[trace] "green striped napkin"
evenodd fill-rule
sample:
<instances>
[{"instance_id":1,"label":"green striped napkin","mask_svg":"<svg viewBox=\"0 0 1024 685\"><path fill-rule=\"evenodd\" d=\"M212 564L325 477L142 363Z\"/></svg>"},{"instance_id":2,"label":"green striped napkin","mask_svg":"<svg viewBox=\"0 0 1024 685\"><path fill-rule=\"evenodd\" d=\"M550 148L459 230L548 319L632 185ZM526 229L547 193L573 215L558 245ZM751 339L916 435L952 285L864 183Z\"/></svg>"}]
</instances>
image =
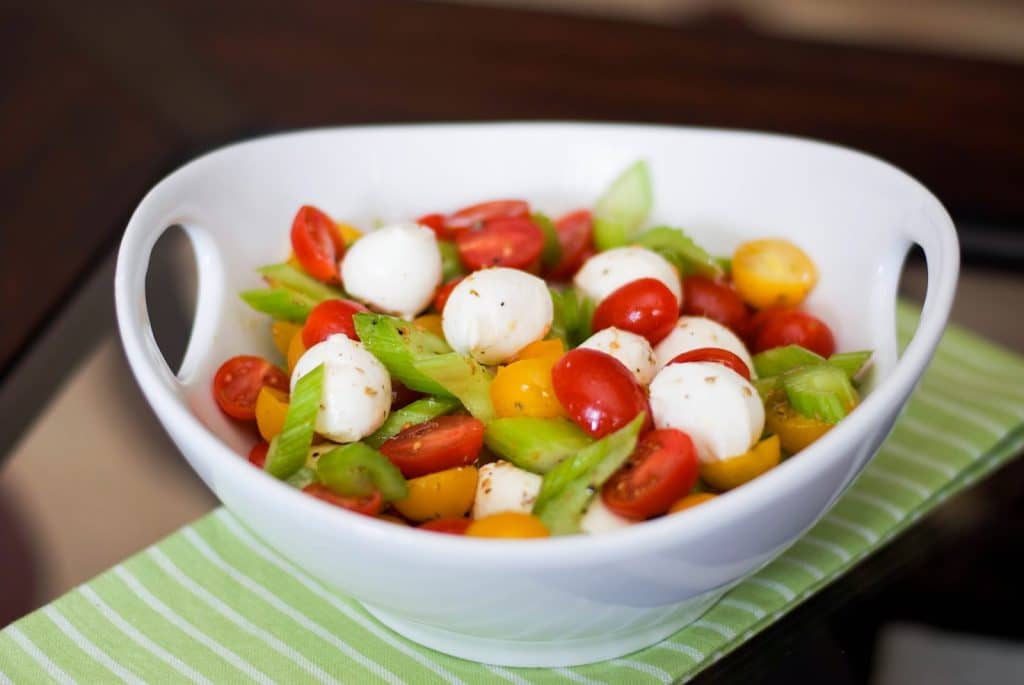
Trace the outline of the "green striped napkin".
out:
<instances>
[{"instance_id":1,"label":"green striped napkin","mask_svg":"<svg viewBox=\"0 0 1024 685\"><path fill-rule=\"evenodd\" d=\"M377 623L354 600L338 595L267 547L222 508L0 632L0 684L56 681L62 683L268 682L391 683L665 683L688 679L778 619L954 493L964 489L1014 455L1024 444L1024 360L952 326L946 333L933 364L881 452L829 514L780 558L729 592L704 617L658 645L613 661L573 668L521 669L487 666L442 655L405 640ZM915 311L901 306L898 319L901 339L908 340L918 320Z\"/></svg>"}]
</instances>

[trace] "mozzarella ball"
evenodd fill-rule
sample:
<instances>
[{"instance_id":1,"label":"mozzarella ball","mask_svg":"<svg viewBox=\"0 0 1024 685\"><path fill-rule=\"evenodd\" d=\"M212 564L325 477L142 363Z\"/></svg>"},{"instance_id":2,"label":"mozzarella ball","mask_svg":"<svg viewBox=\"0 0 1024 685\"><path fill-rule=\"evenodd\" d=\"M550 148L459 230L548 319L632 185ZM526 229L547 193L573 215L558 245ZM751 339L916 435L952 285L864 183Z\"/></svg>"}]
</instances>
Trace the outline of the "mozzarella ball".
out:
<instances>
[{"instance_id":1,"label":"mozzarella ball","mask_svg":"<svg viewBox=\"0 0 1024 685\"><path fill-rule=\"evenodd\" d=\"M633 281L645 278L654 278L665 284L673 294L681 306L683 297L680 277L675 267L659 254L640 246L629 246L612 249L596 254L585 262L574 278L575 287L592 299L598 304L617 289Z\"/></svg>"},{"instance_id":2,"label":"mozzarella ball","mask_svg":"<svg viewBox=\"0 0 1024 685\"><path fill-rule=\"evenodd\" d=\"M650 404L655 426L660 429L675 428L688 434L696 447L699 460L703 463L719 461L744 454L759 439L764 429L765 413L761 399L753 385L730 368L714 362L689 362L669 365L659 372L650 386Z\"/></svg>"},{"instance_id":3,"label":"mozzarella ball","mask_svg":"<svg viewBox=\"0 0 1024 685\"><path fill-rule=\"evenodd\" d=\"M508 462L500 460L480 467L477 483L477 489L473 506L472 517L476 519L503 512L530 513L541 488L542 477L538 475L519 468Z\"/></svg>"},{"instance_id":4,"label":"mozzarella ball","mask_svg":"<svg viewBox=\"0 0 1024 685\"><path fill-rule=\"evenodd\" d=\"M389 415L391 400L391 384L389 372L360 342L354 341L343 334L335 334L308 349L297 361L291 377L291 388L293 392L299 379L321 364L325 366L323 389L315 426L316 432L335 442L343 443L355 442L375 431Z\"/></svg>"},{"instance_id":5,"label":"mozzarella ball","mask_svg":"<svg viewBox=\"0 0 1024 685\"><path fill-rule=\"evenodd\" d=\"M429 306L442 279L442 260L434 233L428 228L412 223L397 223L369 232L349 247L342 260L341 271L343 285L347 293L374 310L410 319Z\"/></svg>"},{"instance_id":6,"label":"mozzarella ball","mask_svg":"<svg viewBox=\"0 0 1024 685\"><path fill-rule=\"evenodd\" d=\"M612 512L604 503L602 497L599 492L593 497L584 514L580 523L581 529L586 534L598 534L621 529L631 525L636 522Z\"/></svg>"},{"instance_id":7,"label":"mozzarella ball","mask_svg":"<svg viewBox=\"0 0 1024 685\"><path fill-rule=\"evenodd\" d=\"M443 311L442 325L445 338L454 350L471 356L481 363L491 365L500 363L512 357L528 344L544 337L552 326L553 306L550 293L544 280L520 270L508 268L491 268L472 273L460 282L451 293Z\"/></svg>"},{"instance_id":8,"label":"mozzarella ball","mask_svg":"<svg viewBox=\"0 0 1024 685\"><path fill-rule=\"evenodd\" d=\"M678 319L674 328L655 348L658 369L664 368L673 358L682 353L701 348L719 348L724 349L738 356L747 365L752 377L756 376L750 354L745 345L730 329L709 318L696 316L683 316Z\"/></svg>"},{"instance_id":9,"label":"mozzarella ball","mask_svg":"<svg viewBox=\"0 0 1024 685\"><path fill-rule=\"evenodd\" d=\"M645 385L649 384L655 375L657 368L656 356L649 342L643 337L634 333L611 327L597 332L582 343L578 347L594 349L607 353L625 365L634 375L638 383Z\"/></svg>"}]
</instances>

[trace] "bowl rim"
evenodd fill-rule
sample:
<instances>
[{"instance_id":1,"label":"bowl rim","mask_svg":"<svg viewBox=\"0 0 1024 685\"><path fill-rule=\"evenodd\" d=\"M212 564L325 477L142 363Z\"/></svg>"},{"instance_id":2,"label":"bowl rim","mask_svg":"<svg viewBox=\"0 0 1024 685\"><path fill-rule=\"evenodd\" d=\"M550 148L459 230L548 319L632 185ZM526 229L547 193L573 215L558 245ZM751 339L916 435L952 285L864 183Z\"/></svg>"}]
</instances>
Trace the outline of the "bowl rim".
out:
<instances>
[{"instance_id":1,"label":"bowl rim","mask_svg":"<svg viewBox=\"0 0 1024 685\"><path fill-rule=\"evenodd\" d=\"M960 253L953 222L939 200L917 180L889 162L852 148L804 137L740 129L634 123L558 121L500 121L496 122L385 124L309 128L272 134L229 144L201 155L167 175L145 195L130 218L119 248L115 278L115 300L119 332L131 369L154 412L168 427L188 431L209 460L224 459L223 475L241 480L241 488L265 502L267 507L289 509L301 515L308 525L336 528L331 534L357 535L364 543L401 545L408 554L451 554L462 566L487 567L496 562L515 569L578 566L628 558L629 553L675 546L748 515L761 502L783 495L798 483L810 481L843 455L840 447L899 412L902 395L911 391L930 360L945 327L955 291ZM164 382L164 375L147 353L145 335L132 327L132 308L138 306L138 293L132 292L133 276L140 266L132 262L133 255L142 254L148 263L149 250L142 247L155 227L143 225L142 218L168 186L225 153L302 138L340 134L352 135L410 131L424 133L441 130L495 131L555 129L559 128L599 135L610 130L700 134L725 139L746 139L820 148L842 155L855 156L910 184L938 220L931 229L942 262L933 266L929 257L929 281L926 305L914 336L893 367L855 411L795 458L789 459L750 483L689 511L686 517L666 516L602 535L582 535L520 540L486 539L428 533L344 510L298 492L292 487L253 468L197 418ZM914 238L907 235L898 248L902 257Z\"/></svg>"}]
</instances>

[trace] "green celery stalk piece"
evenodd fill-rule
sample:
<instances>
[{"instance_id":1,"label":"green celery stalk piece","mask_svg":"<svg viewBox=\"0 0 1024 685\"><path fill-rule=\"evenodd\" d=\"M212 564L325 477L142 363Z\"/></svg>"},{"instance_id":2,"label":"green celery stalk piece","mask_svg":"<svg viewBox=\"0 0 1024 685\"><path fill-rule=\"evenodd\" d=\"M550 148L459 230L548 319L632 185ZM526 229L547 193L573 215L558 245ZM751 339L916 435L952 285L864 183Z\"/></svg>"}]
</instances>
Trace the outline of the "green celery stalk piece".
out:
<instances>
[{"instance_id":1,"label":"green celery stalk piece","mask_svg":"<svg viewBox=\"0 0 1024 685\"><path fill-rule=\"evenodd\" d=\"M871 351L862 350L840 353L836 353L830 356L827 361L829 365L839 368L852 380L856 379L870 359L872 355Z\"/></svg>"},{"instance_id":2,"label":"green celery stalk piece","mask_svg":"<svg viewBox=\"0 0 1024 685\"><path fill-rule=\"evenodd\" d=\"M490 392L492 378L490 372L482 365L470 357L454 352L445 354L424 357L414 361L415 369L445 389L447 393L456 397L474 417L486 423L496 417L491 399Z\"/></svg>"},{"instance_id":3,"label":"green celery stalk piece","mask_svg":"<svg viewBox=\"0 0 1024 685\"><path fill-rule=\"evenodd\" d=\"M466 272L460 260L457 247L453 242L445 240L436 241L442 257L442 278L444 283L465 274Z\"/></svg>"},{"instance_id":4,"label":"green celery stalk piece","mask_svg":"<svg viewBox=\"0 0 1024 685\"><path fill-rule=\"evenodd\" d=\"M775 376L803 366L813 365L825 363L825 358L799 345L793 344L785 346L769 349L754 355L752 359L757 375L766 377Z\"/></svg>"},{"instance_id":5,"label":"green celery stalk piece","mask_svg":"<svg viewBox=\"0 0 1024 685\"><path fill-rule=\"evenodd\" d=\"M763 402L768 402L778 387L778 377L774 376L761 376L751 381L757 391Z\"/></svg>"},{"instance_id":6,"label":"green celery stalk piece","mask_svg":"<svg viewBox=\"0 0 1024 685\"><path fill-rule=\"evenodd\" d=\"M363 497L371 495L374 490L379 490L384 501L388 502L408 497L408 486L399 469L382 454L375 449L360 442L356 442L335 448L318 459L316 473L318 481L332 491L344 496Z\"/></svg>"},{"instance_id":7,"label":"green celery stalk piece","mask_svg":"<svg viewBox=\"0 0 1024 685\"><path fill-rule=\"evenodd\" d=\"M659 226L644 232L635 238L634 242L661 255L678 269L681 276L698 275L714 278L723 275L723 269L719 262L680 229L666 226Z\"/></svg>"},{"instance_id":8,"label":"green celery stalk piece","mask_svg":"<svg viewBox=\"0 0 1024 685\"><path fill-rule=\"evenodd\" d=\"M717 256L712 258L716 263L721 270L724 275L728 275L731 274L732 268L732 261L731 257Z\"/></svg>"},{"instance_id":9,"label":"green celery stalk piece","mask_svg":"<svg viewBox=\"0 0 1024 685\"><path fill-rule=\"evenodd\" d=\"M590 501L609 477L625 462L634 451L646 415L642 413L624 427L595 442L564 460L544 476L540 492L533 508L533 513L540 518L552 535L566 535L580 532L580 519Z\"/></svg>"},{"instance_id":10,"label":"green celery stalk piece","mask_svg":"<svg viewBox=\"0 0 1024 685\"><path fill-rule=\"evenodd\" d=\"M320 302L331 299L343 299L347 295L339 288L333 287L315 279L290 264L282 263L262 267L256 270L274 287L281 287L291 290Z\"/></svg>"},{"instance_id":11,"label":"green celery stalk piece","mask_svg":"<svg viewBox=\"0 0 1024 685\"><path fill-rule=\"evenodd\" d=\"M611 185L598 200L593 209L595 246L602 251L626 245L641 226L646 219L653 203L651 184L647 163L641 160L628 167Z\"/></svg>"},{"instance_id":12,"label":"green celery stalk piece","mask_svg":"<svg viewBox=\"0 0 1024 685\"><path fill-rule=\"evenodd\" d=\"M491 420L485 428L484 441L489 450L520 468L543 475L549 472L566 458L576 454L594 442L592 438L569 420L562 418L507 417Z\"/></svg>"},{"instance_id":13,"label":"green celery stalk piece","mask_svg":"<svg viewBox=\"0 0 1024 685\"><path fill-rule=\"evenodd\" d=\"M532 222L539 227L544 235L544 246L541 255L541 261L544 266L550 267L558 264L562 256L561 244L559 240L557 231L554 224L550 218L540 212L536 212L531 215Z\"/></svg>"},{"instance_id":14,"label":"green celery stalk piece","mask_svg":"<svg viewBox=\"0 0 1024 685\"><path fill-rule=\"evenodd\" d=\"M574 327L572 331L573 339L573 346L577 346L592 335L592 321L596 308L596 303L590 298L573 291L578 300L577 319Z\"/></svg>"},{"instance_id":15,"label":"green celery stalk piece","mask_svg":"<svg viewBox=\"0 0 1024 685\"><path fill-rule=\"evenodd\" d=\"M590 336L592 332L592 318L596 307L594 301L582 295L572 288L561 290L549 288L551 294L553 307L553 318L549 338L557 337L562 339L568 348L576 347Z\"/></svg>"},{"instance_id":16,"label":"green celery stalk piece","mask_svg":"<svg viewBox=\"0 0 1024 685\"><path fill-rule=\"evenodd\" d=\"M321 401L325 371L323 363L299 379L291 396L282 431L272 440L266 459L264 467L267 472L281 480L288 478L305 465L314 434L315 424Z\"/></svg>"},{"instance_id":17,"label":"green celery stalk piece","mask_svg":"<svg viewBox=\"0 0 1024 685\"><path fill-rule=\"evenodd\" d=\"M269 315L275 319L299 323L304 323L312 310L318 302L307 296L286 288L274 288L270 289L257 289L240 292L241 299L254 309L258 311Z\"/></svg>"},{"instance_id":18,"label":"green celery stalk piece","mask_svg":"<svg viewBox=\"0 0 1024 685\"><path fill-rule=\"evenodd\" d=\"M387 440L409 427L451 412L462 405L457 399L445 397L425 397L417 400L391 413L379 429L362 440L371 447L378 448Z\"/></svg>"},{"instance_id":19,"label":"green celery stalk piece","mask_svg":"<svg viewBox=\"0 0 1024 685\"><path fill-rule=\"evenodd\" d=\"M568 327L567 317L569 313L566 308L570 306L566 299L563 291L549 287L553 308L553 314L551 327L548 334L547 338L561 338L565 344L567 348L571 347L570 337ZM573 299L572 306L577 305Z\"/></svg>"},{"instance_id":20,"label":"green celery stalk piece","mask_svg":"<svg viewBox=\"0 0 1024 685\"><path fill-rule=\"evenodd\" d=\"M311 468L303 466L284 481L293 487L301 490L316 482L316 474Z\"/></svg>"},{"instance_id":21,"label":"green celery stalk piece","mask_svg":"<svg viewBox=\"0 0 1024 685\"><path fill-rule=\"evenodd\" d=\"M357 334L366 347L388 370L392 376L410 388L427 394L452 398L454 394L417 368L417 363L427 358L448 353L452 350L442 338L395 317L371 313L358 313L352 316Z\"/></svg>"},{"instance_id":22,"label":"green celery stalk piece","mask_svg":"<svg viewBox=\"0 0 1024 685\"><path fill-rule=\"evenodd\" d=\"M833 425L846 416L858 401L858 395L846 373L840 368L826 364L819 364L814 366L801 367L784 374L779 380L789 402L798 413L811 418L815 418Z\"/></svg>"}]
</instances>

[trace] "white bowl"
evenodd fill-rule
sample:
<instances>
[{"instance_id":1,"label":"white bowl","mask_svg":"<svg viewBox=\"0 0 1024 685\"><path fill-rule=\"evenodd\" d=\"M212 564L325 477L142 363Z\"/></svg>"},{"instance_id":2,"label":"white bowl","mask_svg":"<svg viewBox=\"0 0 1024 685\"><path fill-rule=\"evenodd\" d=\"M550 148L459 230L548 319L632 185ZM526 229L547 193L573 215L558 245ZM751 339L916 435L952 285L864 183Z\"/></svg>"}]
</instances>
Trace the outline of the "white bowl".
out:
<instances>
[{"instance_id":1,"label":"white bowl","mask_svg":"<svg viewBox=\"0 0 1024 685\"><path fill-rule=\"evenodd\" d=\"M697 618L724 591L771 560L817 521L876 452L929 361L946 322L958 274L958 246L952 222L938 201L916 181L883 161L849 150L806 140L752 133L652 126L545 123L340 128L275 136L224 148L193 161L164 179L145 197L130 220L119 253L115 286L118 324L130 366L155 413L192 466L232 513L267 542L310 573L358 600L385 624L412 640L454 655L505 666L562 666L613 658L655 643ZM876 369L869 393L862 405L818 443L751 483L691 511L605 535L523 541L484 540L429 534L346 512L300 493L251 466L244 457L254 438L220 413L210 394L211 377L222 360L240 353L273 354L266 319L245 306L235 293L260 284L254 269L288 255L290 221L300 204L313 203L333 216L363 227L497 197L522 197L552 214L591 203L618 172L639 157L649 161L655 188L654 222L683 226L713 252L728 253L744 237L783 236L808 250L822 276L807 306L831 325L842 349L874 349ZM173 224L185 227L197 256L200 295L189 347L179 373L171 371L155 346L143 288L151 249L159 235ZM923 246L929 270L927 296L918 333L897 363L894 304L902 261L911 242Z\"/></svg>"}]
</instances>

